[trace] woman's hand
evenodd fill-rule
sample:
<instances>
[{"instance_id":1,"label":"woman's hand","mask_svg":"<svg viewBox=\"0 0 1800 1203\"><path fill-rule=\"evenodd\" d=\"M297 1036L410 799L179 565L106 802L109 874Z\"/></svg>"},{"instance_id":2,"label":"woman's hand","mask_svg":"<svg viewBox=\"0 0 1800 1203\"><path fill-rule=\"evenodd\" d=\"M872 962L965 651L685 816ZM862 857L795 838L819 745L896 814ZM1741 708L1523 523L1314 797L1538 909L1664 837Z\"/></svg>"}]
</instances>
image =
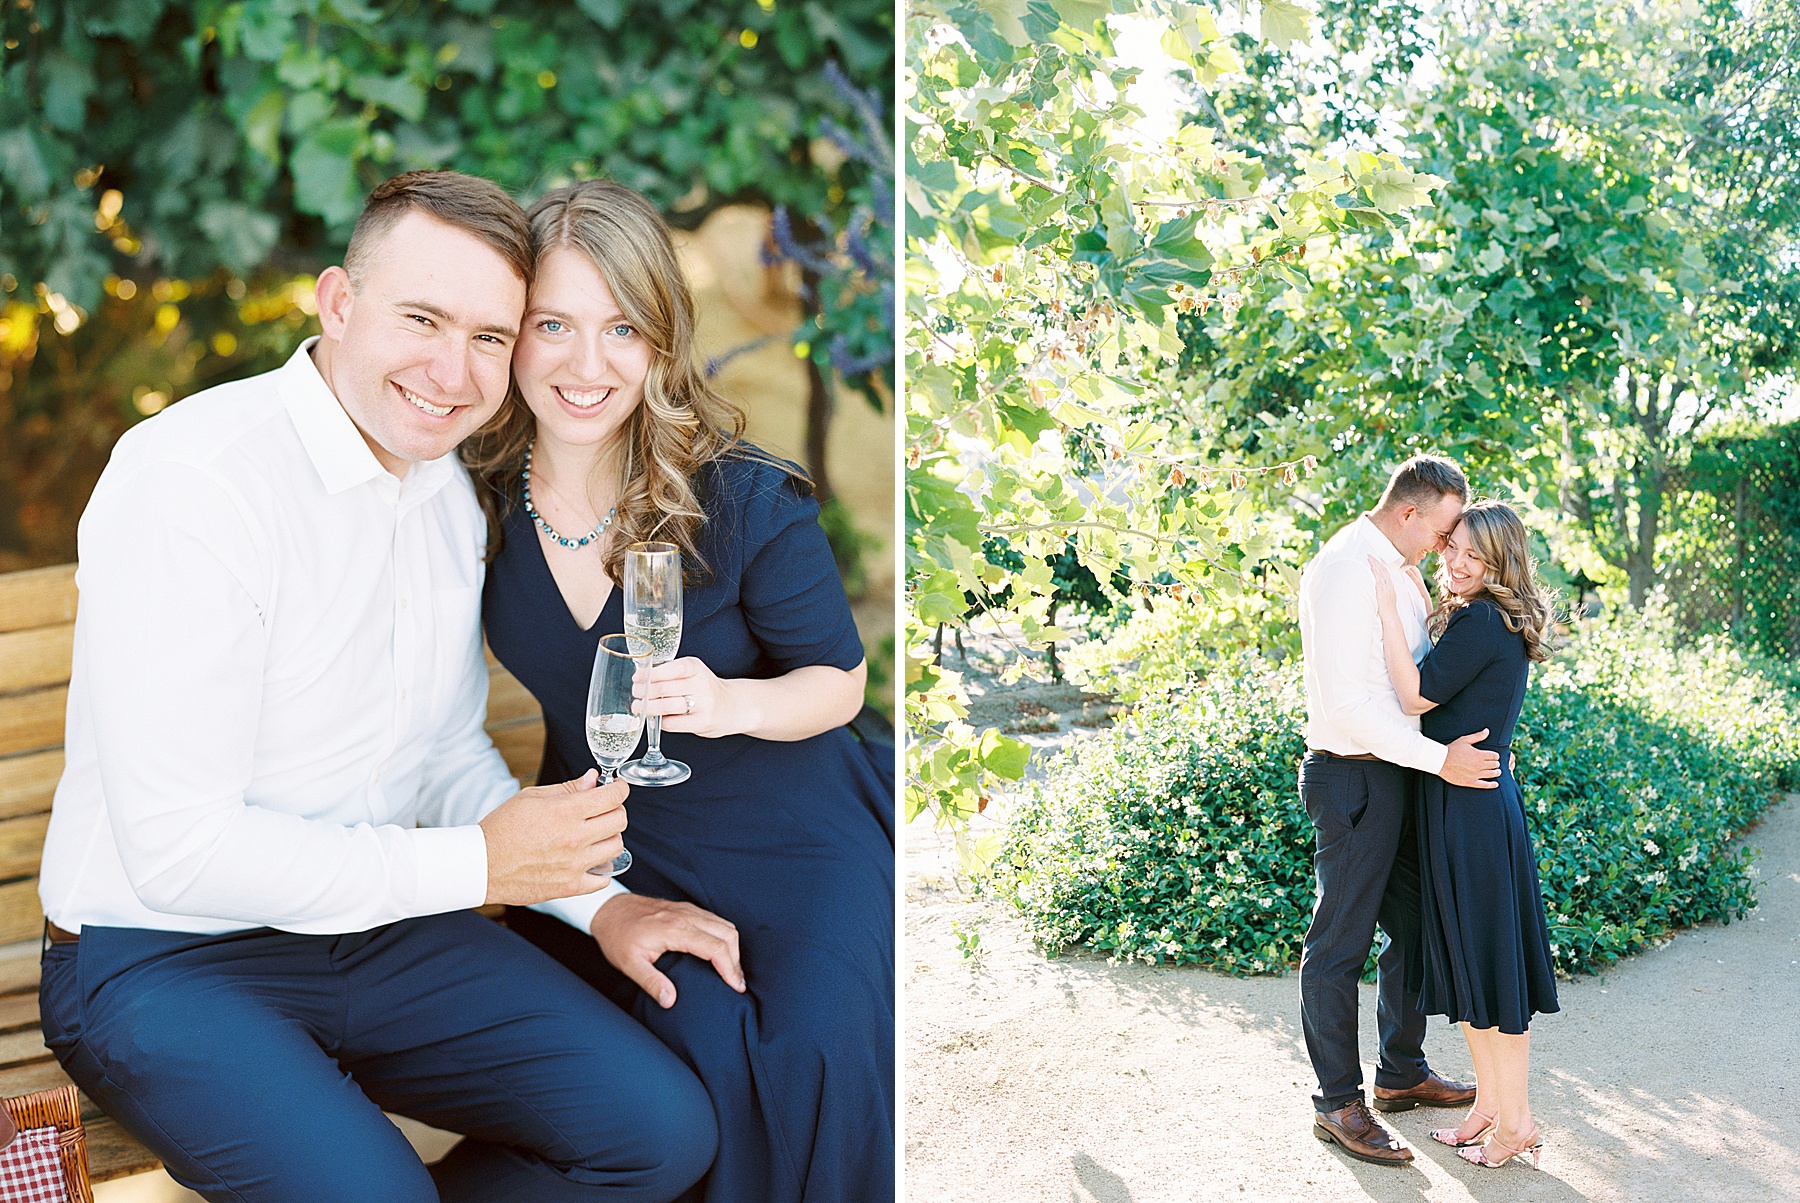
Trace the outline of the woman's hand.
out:
<instances>
[{"instance_id":1,"label":"woman's hand","mask_svg":"<svg viewBox=\"0 0 1800 1203\"><path fill-rule=\"evenodd\" d=\"M665 732L691 733L710 739L738 733L745 729L730 682L717 677L703 661L695 657L682 657L641 671L635 684L636 712L646 716L661 715Z\"/></svg>"},{"instance_id":2,"label":"woman's hand","mask_svg":"<svg viewBox=\"0 0 1800 1203\"><path fill-rule=\"evenodd\" d=\"M1412 658L1411 649L1398 612L1396 590L1389 566L1370 554L1368 562L1373 578L1378 618L1381 629L1382 651L1397 698L1404 713L1417 716L1434 707L1435 703L1423 698L1419 693L1420 673Z\"/></svg>"},{"instance_id":3,"label":"woman's hand","mask_svg":"<svg viewBox=\"0 0 1800 1203\"><path fill-rule=\"evenodd\" d=\"M1397 606L1396 594L1390 573L1386 565L1375 556L1369 555L1368 561L1373 576L1376 599L1378 607Z\"/></svg>"},{"instance_id":4,"label":"woman's hand","mask_svg":"<svg viewBox=\"0 0 1800 1203\"><path fill-rule=\"evenodd\" d=\"M663 730L714 738L741 733L778 742L806 739L849 722L862 704L867 661L848 671L824 665L804 665L776 678L718 678L704 662L694 657L684 657L641 671L633 687L637 714L663 716Z\"/></svg>"}]
</instances>

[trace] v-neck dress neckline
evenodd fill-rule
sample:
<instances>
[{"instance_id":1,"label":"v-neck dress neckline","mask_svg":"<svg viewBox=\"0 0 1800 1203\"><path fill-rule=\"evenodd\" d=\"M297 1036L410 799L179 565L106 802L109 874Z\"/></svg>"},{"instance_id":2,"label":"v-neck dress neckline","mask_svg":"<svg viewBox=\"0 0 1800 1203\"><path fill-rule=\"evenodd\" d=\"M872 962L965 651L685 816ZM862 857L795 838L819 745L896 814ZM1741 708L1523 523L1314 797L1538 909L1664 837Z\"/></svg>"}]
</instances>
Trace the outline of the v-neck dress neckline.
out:
<instances>
[{"instance_id":1,"label":"v-neck dress neckline","mask_svg":"<svg viewBox=\"0 0 1800 1203\"><path fill-rule=\"evenodd\" d=\"M535 555L536 565L550 591L560 602L563 615L567 618L569 626L584 637L592 636L596 643L599 636L606 633L602 628L608 613L622 593L622 585L613 581L604 602L594 621L590 626L582 627L574 614L549 565L542 543L534 526L527 526ZM620 609L619 630L623 630L621 600Z\"/></svg>"}]
</instances>

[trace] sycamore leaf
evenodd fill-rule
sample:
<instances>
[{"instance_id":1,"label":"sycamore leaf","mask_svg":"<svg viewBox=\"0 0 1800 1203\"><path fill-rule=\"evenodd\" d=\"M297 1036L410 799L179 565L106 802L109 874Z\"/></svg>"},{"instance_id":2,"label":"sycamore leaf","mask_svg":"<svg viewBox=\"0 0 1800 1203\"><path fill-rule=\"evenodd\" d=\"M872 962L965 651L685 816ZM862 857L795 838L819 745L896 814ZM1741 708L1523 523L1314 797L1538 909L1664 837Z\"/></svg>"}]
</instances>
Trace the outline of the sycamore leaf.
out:
<instances>
[{"instance_id":1,"label":"sycamore leaf","mask_svg":"<svg viewBox=\"0 0 1800 1203\"><path fill-rule=\"evenodd\" d=\"M1023 776L1030 756L1031 748L1026 743L1001 735L996 731L990 729L983 734L981 748L983 765L989 771L1000 777L1017 780Z\"/></svg>"},{"instance_id":2,"label":"sycamore leaf","mask_svg":"<svg viewBox=\"0 0 1800 1203\"><path fill-rule=\"evenodd\" d=\"M1416 173L1397 167L1374 171L1364 182L1372 204L1383 213L1393 213L1427 203L1430 189L1441 187L1448 182L1442 177L1426 173Z\"/></svg>"},{"instance_id":3,"label":"sycamore leaf","mask_svg":"<svg viewBox=\"0 0 1800 1203\"><path fill-rule=\"evenodd\" d=\"M975 5L987 13L997 33L1013 46L1022 47L1028 45L1031 40L1024 27L1023 20L1029 0L974 0Z\"/></svg>"},{"instance_id":4,"label":"sycamore leaf","mask_svg":"<svg viewBox=\"0 0 1800 1203\"><path fill-rule=\"evenodd\" d=\"M1305 42L1309 38L1312 13L1307 9L1288 0L1263 0L1260 29L1263 40L1273 43L1279 49L1286 50L1296 41Z\"/></svg>"},{"instance_id":5,"label":"sycamore leaf","mask_svg":"<svg viewBox=\"0 0 1800 1203\"><path fill-rule=\"evenodd\" d=\"M1114 7L1109 0L1049 0L1050 5L1063 22L1073 28L1084 32L1091 31L1095 23L1111 13Z\"/></svg>"}]
</instances>

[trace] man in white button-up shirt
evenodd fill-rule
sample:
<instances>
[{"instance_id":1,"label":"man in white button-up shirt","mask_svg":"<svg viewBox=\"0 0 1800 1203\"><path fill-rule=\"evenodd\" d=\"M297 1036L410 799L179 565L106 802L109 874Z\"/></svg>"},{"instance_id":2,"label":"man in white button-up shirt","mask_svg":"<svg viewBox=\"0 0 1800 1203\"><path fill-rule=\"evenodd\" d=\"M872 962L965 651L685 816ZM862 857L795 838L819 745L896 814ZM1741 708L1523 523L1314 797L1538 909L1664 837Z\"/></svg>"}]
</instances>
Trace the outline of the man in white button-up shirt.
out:
<instances>
[{"instance_id":1,"label":"man in white button-up shirt","mask_svg":"<svg viewBox=\"0 0 1800 1203\"><path fill-rule=\"evenodd\" d=\"M322 338L303 345L282 369L191 397L121 438L82 518L77 621L66 747L40 878L49 936L40 990L45 1039L72 1078L162 1158L177 1179L212 1200L670 1200L705 1172L717 1134L709 1099L690 1071L634 1021L534 947L468 909L492 902L544 905L586 932L623 888L587 873L622 848L624 786L582 781L521 791L483 731L487 681L478 620L486 530L468 477L451 454L501 403L532 268L529 229L517 204L491 183L452 173L411 173L375 190L345 260L318 282ZM381 1109L471 1135L428 1172ZM736 986L735 951L714 960ZM639 940L650 959L676 942Z\"/></svg>"},{"instance_id":2,"label":"man in white button-up shirt","mask_svg":"<svg viewBox=\"0 0 1800 1203\"><path fill-rule=\"evenodd\" d=\"M1316 1133L1362 1161L1401 1166L1414 1157L1409 1147L1367 1111L1359 1052L1357 986L1378 923L1386 936L1378 973L1380 1057L1373 1091L1378 1110L1404 1110L1418 1105L1459 1106L1473 1101L1475 1088L1439 1078L1429 1071L1421 1045L1427 1024L1407 983L1409 965L1419 956L1419 865L1410 786L1413 772L1438 774L1458 785L1494 788L1498 755L1472 746L1488 732L1476 732L1447 747L1421 735L1418 718L1404 714L1385 666L1370 558L1392 575L1415 659L1429 652L1427 597L1416 565L1427 552L1441 550L1468 499L1467 481L1456 465L1445 459L1419 455L1395 471L1377 508L1334 534L1303 573L1299 606L1307 700L1306 754L1298 784L1316 833L1317 900L1302 952L1300 982L1304 1036L1319 1085L1314 1093Z\"/></svg>"}]
</instances>

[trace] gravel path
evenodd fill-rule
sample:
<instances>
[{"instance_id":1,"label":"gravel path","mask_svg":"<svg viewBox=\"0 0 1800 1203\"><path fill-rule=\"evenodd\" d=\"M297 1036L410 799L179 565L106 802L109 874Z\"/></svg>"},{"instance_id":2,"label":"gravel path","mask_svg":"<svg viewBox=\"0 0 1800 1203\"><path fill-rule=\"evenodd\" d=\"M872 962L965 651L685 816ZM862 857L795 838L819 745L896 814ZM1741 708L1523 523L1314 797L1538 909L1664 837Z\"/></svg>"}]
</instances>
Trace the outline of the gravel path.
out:
<instances>
[{"instance_id":1,"label":"gravel path","mask_svg":"<svg viewBox=\"0 0 1800 1203\"><path fill-rule=\"evenodd\" d=\"M1028 943L1009 908L959 891L950 842L926 824L907 828L904 989L906 1199L911 1203L1042 1201L1093 1203L1235 1200L1324 1200L1653 1203L1800 1200L1800 1037L1800 794L1774 809L1745 839L1760 850L1760 906L1742 922L1693 928L1599 976L1561 982L1562 1012L1534 1023L1533 1104L1547 1144L1541 1170L1471 1168L1424 1135L1453 1112L1422 1109L1394 1116L1394 1125L1420 1152L1411 1168L1387 1169L1350 1160L1310 1135L1311 1074L1302 1044L1295 977L1236 979L1199 969L1117 965L1083 952L1048 960ZM1466 1045L1441 1019L1426 1040L1435 1067L1453 1076L1471 1076ZM1374 991L1362 992L1364 1066L1372 1079ZM959 950L958 932L980 936L973 958Z\"/></svg>"}]
</instances>

